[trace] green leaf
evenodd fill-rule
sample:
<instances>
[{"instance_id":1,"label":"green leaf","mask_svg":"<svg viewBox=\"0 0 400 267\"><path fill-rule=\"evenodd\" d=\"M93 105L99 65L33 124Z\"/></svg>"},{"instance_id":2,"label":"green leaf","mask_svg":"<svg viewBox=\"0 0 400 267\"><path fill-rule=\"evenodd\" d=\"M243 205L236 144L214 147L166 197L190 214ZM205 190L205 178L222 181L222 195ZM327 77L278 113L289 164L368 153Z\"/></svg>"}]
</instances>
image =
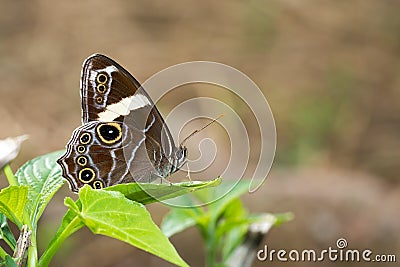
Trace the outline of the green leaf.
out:
<instances>
[{"instance_id":1,"label":"green leaf","mask_svg":"<svg viewBox=\"0 0 400 267\"><path fill-rule=\"evenodd\" d=\"M80 201L82 205L81 209L77 214L82 221L90 230L96 234L100 234L121 240L155 255L179 266L188 266L180 257L173 246L168 239L154 223L151 218L150 215L143 205L125 198L123 194L114 191L94 190L88 186L84 186L79 193ZM76 211L76 206L70 210Z\"/></svg>"},{"instance_id":2,"label":"green leaf","mask_svg":"<svg viewBox=\"0 0 400 267\"><path fill-rule=\"evenodd\" d=\"M204 182L200 181L187 182L168 184L135 183L121 184L116 185L105 188L104 190L109 191L117 191L122 193L127 198L133 201L138 202L143 204L147 204L164 200L177 197L182 195L202 189L211 187L215 187L221 183L221 178L219 177L213 180Z\"/></svg>"},{"instance_id":3,"label":"green leaf","mask_svg":"<svg viewBox=\"0 0 400 267\"><path fill-rule=\"evenodd\" d=\"M240 199L236 198L231 201L226 207L223 213L222 220L217 226L216 235L219 240L225 245L222 246L222 256L223 260L227 259L231 252L242 242L247 230L248 226L250 222L247 216L247 211L244 207Z\"/></svg>"},{"instance_id":4,"label":"green leaf","mask_svg":"<svg viewBox=\"0 0 400 267\"><path fill-rule=\"evenodd\" d=\"M188 228L207 220L206 216L202 208L196 207L197 203L187 194L181 196L177 199L170 201L169 204L174 204L186 207L186 208L181 207L173 208L164 218L162 223L161 228L165 235L169 237L175 234L183 231ZM195 185L193 182L176 184L172 186L180 186L184 189L187 187L194 189L203 189L212 187L221 184L221 178L218 178L209 182L197 182ZM182 191L177 192L182 193L187 190Z\"/></svg>"},{"instance_id":5,"label":"green leaf","mask_svg":"<svg viewBox=\"0 0 400 267\"><path fill-rule=\"evenodd\" d=\"M248 212L247 211L243 205L242 201L238 198L234 198L236 199L232 199L225 207L225 209L223 213L223 216L225 220L231 219L235 219L242 218L246 217Z\"/></svg>"},{"instance_id":6,"label":"green leaf","mask_svg":"<svg viewBox=\"0 0 400 267\"><path fill-rule=\"evenodd\" d=\"M221 188L209 188L195 193L196 196L203 201L206 202L221 195L225 192L230 192L222 198L211 204L208 207L211 214L205 214L201 208L195 207L195 202L187 195L182 196L179 202L185 206L192 206L192 208L174 208L164 217L161 228L167 236L171 236L197 224L206 229L209 222L210 215L214 215L215 221L217 216L225 212L227 217L235 217L245 216L246 212L237 197L247 191L250 181L244 181L236 185L232 182L222 183L223 187ZM232 207L228 208L230 204Z\"/></svg>"},{"instance_id":7,"label":"green leaf","mask_svg":"<svg viewBox=\"0 0 400 267\"><path fill-rule=\"evenodd\" d=\"M251 181L249 180L240 180L239 182L235 181L229 181L223 182L220 186L206 190L198 192L196 192L196 196L197 196L204 201L211 201L216 200L207 206L211 214L212 220L216 221L220 215L224 212L225 208L229 205L229 203L243 194L247 192Z\"/></svg>"},{"instance_id":8,"label":"green leaf","mask_svg":"<svg viewBox=\"0 0 400 267\"><path fill-rule=\"evenodd\" d=\"M183 231L186 229L196 225L200 217L204 216L204 212L200 208L194 207L196 208L174 208L164 217L161 225L161 229L164 234L168 237L170 237L175 234Z\"/></svg>"},{"instance_id":9,"label":"green leaf","mask_svg":"<svg viewBox=\"0 0 400 267\"><path fill-rule=\"evenodd\" d=\"M233 228L238 227L244 224L246 225L252 221L247 217L247 212L242 203L239 199L234 199L226 206L225 210L220 218L217 223L216 235L218 238Z\"/></svg>"},{"instance_id":10,"label":"green leaf","mask_svg":"<svg viewBox=\"0 0 400 267\"><path fill-rule=\"evenodd\" d=\"M13 258L9 255L6 255L5 258L5 266L8 267L18 267L18 266L15 262Z\"/></svg>"},{"instance_id":11,"label":"green leaf","mask_svg":"<svg viewBox=\"0 0 400 267\"><path fill-rule=\"evenodd\" d=\"M182 195L192 191L212 186L216 186L220 183L221 179L219 178L208 182L200 182L169 184L163 184L159 185L155 184L140 184L134 183L117 185L105 188L104 191L118 191L125 195L129 199L146 204ZM82 204L79 198L75 203L71 198L66 198L65 203L70 209L67 212L63 219L62 224L58 229L56 234L40 259L39 266L47 266L56 252L67 237L84 226L83 222L79 219L77 214L80 214L82 209Z\"/></svg>"},{"instance_id":12,"label":"green leaf","mask_svg":"<svg viewBox=\"0 0 400 267\"><path fill-rule=\"evenodd\" d=\"M10 247L13 251L14 250L16 245L16 241L15 238L10 229L7 222L7 217L2 213L0 213L0 238L4 240Z\"/></svg>"},{"instance_id":13,"label":"green leaf","mask_svg":"<svg viewBox=\"0 0 400 267\"><path fill-rule=\"evenodd\" d=\"M27 203L28 187L24 186L10 186L0 191L0 212L4 213L5 216L13 222L20 228L22 225L22 220L25 209L26 203Z\"/></svg>"},{"instance_id":14,"label":"green leaf","mask_svg":"<svg viewBox=\"0 0 400 267\"><path fill-rule=\"evenodd\" d=\"M232 253L243 241L246 234L248 228L248 224L241 224L227 232L223 241L225 245L223 246L222 247L222 257L224 263L228 258L229 258Z\"/></svg>"},{"instance_id":15,"label":"green leaf","mask_svg":"<svg viewBox=\"0 0 400 267\"><path fill-rule=\"evenodd\" d=\"M58 189L63 185L64 181L61 175L61 169L55 161L65 152L63 151L58 151L44 155L31 160L24 164L16 173L17 180L20 185L26 185L30 188L28 196L27 211L31 221L35 226L46 206Z\"/></svg>"}]
</instances>

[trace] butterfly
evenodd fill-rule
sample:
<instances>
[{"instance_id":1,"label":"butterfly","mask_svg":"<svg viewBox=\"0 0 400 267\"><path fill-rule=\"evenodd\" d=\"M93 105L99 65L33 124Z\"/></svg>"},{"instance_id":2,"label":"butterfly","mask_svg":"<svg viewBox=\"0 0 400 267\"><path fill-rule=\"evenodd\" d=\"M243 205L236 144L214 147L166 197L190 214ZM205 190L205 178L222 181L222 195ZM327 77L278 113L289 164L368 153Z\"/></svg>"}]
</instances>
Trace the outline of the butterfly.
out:
<instances>
[{"instance_id":1,"label":"butterfly","mask_svg":"<svg viewBox=\"0 0 400 267\"><path fill-rule=\"evenodd\" d=\"M151 182L158 178L165 178L180 169L187 159L187 148L181 144L176 148L173 138L160 113L147 93L137 80L126 70L112 59L100 54L94 54L85 60L82 68L80 89L82 105L82 125L74 130L71 137L66 146L66 153L56 161L62 167L62 175L68 182L72 191L78 192L80 188L87 184L93 188L99 189L116 184L134 182Z\"/></svg>"}]
</instances>

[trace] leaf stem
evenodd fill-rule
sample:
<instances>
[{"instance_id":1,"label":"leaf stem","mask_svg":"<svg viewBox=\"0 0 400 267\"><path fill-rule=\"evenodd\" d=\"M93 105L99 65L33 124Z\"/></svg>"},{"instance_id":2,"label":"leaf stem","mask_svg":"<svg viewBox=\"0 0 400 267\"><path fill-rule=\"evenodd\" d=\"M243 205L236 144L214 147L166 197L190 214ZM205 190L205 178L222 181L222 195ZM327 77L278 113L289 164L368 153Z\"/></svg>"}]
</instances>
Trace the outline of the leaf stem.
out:
<instances>
[{"instance_id":1,"label":"leaf stem","mask_svg":"<svg viewBox=\"0 0 400 267\"><path fill-rule=\"evenodd\" d=\"M7 164L3 167L3 171L8 181L11 186L17 186L18 184L18 183L14 175L10 165L8 164Z\"/></svg>"},{"instance_id":2,"label":"leaf stem","mask_svg":"<svg viewBox=\"0 0 400 267\"><path fill-rule=\"evenodd\" d=\"M32 233L30 233L29 247L28 246L27 261L26 266L31 267L36 267L37 265L38 256L36 234L36 227L33 227L32 222L28 213L29 212L25 212L23 216L23 223L28 226L28 230ZM21 233L19 234L23 234L24 228L25 227L21 227ZM25 210L27 207L26 205Z\"/></svg>"},{"instance_id":3,"label":"leaf stem","mask_svg":"<svg viewBox=\"0 0 400 267\"><path fill-rule=\"evenodd\" d=\"M79 224L81 224L81 221L77 215L64 229L59 235L56 235L55 239L52 240L42 256L40 257L38 265L39 267L44 266L42 267L48 266L51 260L57 251L65 240L67 238L82 227L83 223L80 227Z\"/></svg>"}]
</instances>

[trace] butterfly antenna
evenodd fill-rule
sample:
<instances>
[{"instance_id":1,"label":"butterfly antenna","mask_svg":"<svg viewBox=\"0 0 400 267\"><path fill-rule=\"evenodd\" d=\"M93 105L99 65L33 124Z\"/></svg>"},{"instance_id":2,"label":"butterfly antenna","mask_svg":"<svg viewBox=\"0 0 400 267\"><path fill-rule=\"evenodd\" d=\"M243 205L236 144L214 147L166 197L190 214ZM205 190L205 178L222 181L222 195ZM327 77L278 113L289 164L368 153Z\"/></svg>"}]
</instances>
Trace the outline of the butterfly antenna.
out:
<instances>
[{"instance_id":1,"label":"butterfly antenna","mask_svg":"<svg viewBox=\"0 0 400 267\"><path fill-rule=\"evenodd\" d=\"M185 142L196 134L200 132L218 120L225 115L223 114L219 115L216 119L214 119L210 122L201 128L194 131L188 136L180 143L180 146L182 146Z\"/></svg>"}]
</instances>

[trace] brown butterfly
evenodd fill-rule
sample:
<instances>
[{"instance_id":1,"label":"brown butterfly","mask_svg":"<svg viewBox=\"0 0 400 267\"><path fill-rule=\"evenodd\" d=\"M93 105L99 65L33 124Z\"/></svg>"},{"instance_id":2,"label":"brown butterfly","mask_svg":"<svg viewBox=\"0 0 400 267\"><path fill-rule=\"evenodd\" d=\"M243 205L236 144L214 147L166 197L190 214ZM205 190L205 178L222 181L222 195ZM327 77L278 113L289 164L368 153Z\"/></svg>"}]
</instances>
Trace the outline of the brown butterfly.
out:
<instances>
[{"instance_id":1,"label":"brown butterfly","mask_svg":"<svg viewBox=\"0 0 400 267\"><path fill-rule=\"evenodd\" d=\"M176 147L170 132L163 119L150 97L132 75L112 59L100 54L94 54L84 61L81 75L82 125L75 129L66 147L67 151L57 162L62 168L63 175L69 183L71 190L76 192L86 184L98 189L116 184L138 181L143 182L150 182L158 178L164 178L177 171L184 164L187 154L187 149L182 145Z\"/></svg>"}]
</instances>

